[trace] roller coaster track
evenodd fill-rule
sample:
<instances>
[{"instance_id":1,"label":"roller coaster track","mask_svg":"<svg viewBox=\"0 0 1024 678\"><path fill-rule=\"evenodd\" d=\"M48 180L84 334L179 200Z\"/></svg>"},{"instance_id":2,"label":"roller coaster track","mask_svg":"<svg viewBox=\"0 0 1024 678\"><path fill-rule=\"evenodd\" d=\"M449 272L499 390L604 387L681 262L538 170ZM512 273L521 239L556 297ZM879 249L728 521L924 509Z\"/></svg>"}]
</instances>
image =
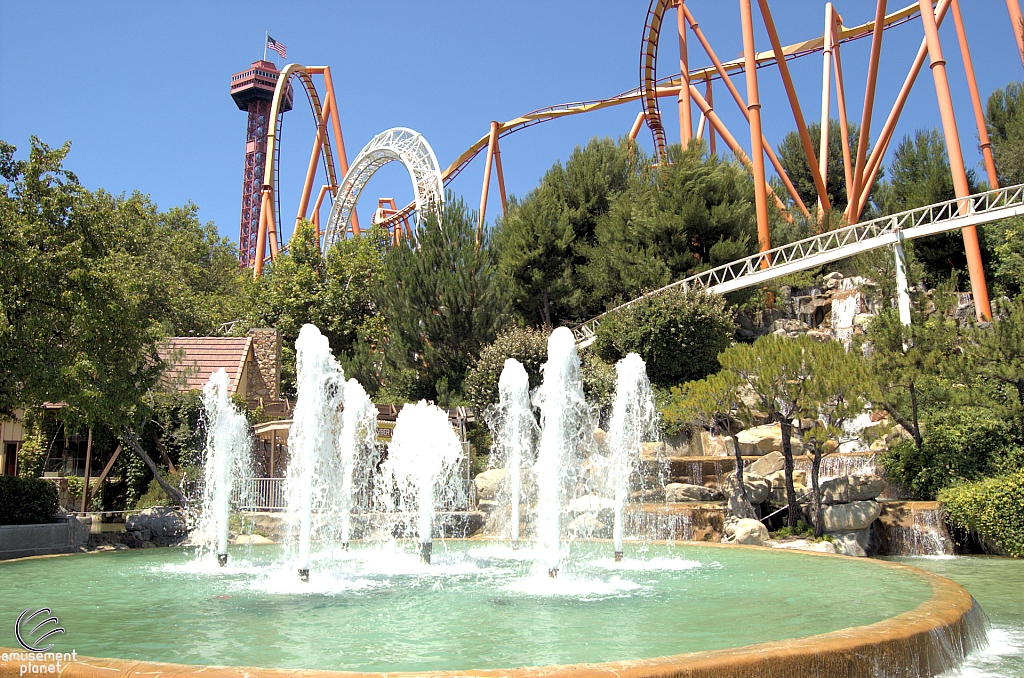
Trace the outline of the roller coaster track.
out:
<instances>
[{"instance_id":1,"label":"roller coaster track","mask_svg":"<svg viewBox=\"0 0 1024 678\"><path fill-rule=\"evenodd\" d=\"M666 148L666 135L662 124L658 102L658 87L679 87L682 81L681 74L662 81L656 79L658 43L665 11L675 5L675 0L651 0L644 28L640 57L640 83L641 99L646 120L654 140L656 155L659 159L664 157ZM783 57L787 61L821 51L824 46L823 36L787 46L782 49ZM888 29L910 20L919 14L919 4L914 4L887 15L883 23L883 29ZM841 27L838 33L838 41L842 43L868 36L873 32L875 21L853 27ZM714 67L689 71L689 81L693 82L717 79L717 74ZM775 52L757 53L756 60L758 68L776 61ZM727 72L739 72L744 70L743 57L723 64Z\"/></svg>"},{"instance_id":2,"label":"roller coaster track","mask_svg":"<svg viewBox=\"0 0 1024 678\"><path fill-rule=\"evenodd\" d=\"M769 250L688 277L642 295L572 328L579 346L587 346L595 340L597 328L604 319L643 300L677 289L687 290L699 289L722 294L758 285L777 278L901 242L1024 215L1024 184L1020 184L922 207L841 228Z\"/></svg>"},{"instance_id":3,"label":"roller coaster track","mask_svg":"<svg viewBox=\"0 0 1024 678\"><path fill-rule=\"evenodd\" d=\"M659 156L664 154L665 135L660 119L657 102L659 96L677 93L683 79L679 74L656 79L657 40L663 15L672 0L653 0L645 23L641 62L641 86L604 99L564 103L538 109L499 124L498 133L499 139L537 124L641 100L649 124L655 137L655 144ZM490 137L489 132L479 139L442 171L442 180L446 186L459 175L488 145ZM782 54L787 61L820 52L824 49L824 39L820 36L783 47ZM870 36L874 28L874 20L854 27L841 27L837 36L840 44ZM883 27L888 29L909 21L919 14L919 6L914 4L887 15ZM713 65L689 71L690 82L721 79ZM415 203L410 203L382 223L386 225L408 218L415 209ZM756 54L757 67L769 66L777 61L774 50ZM745 70L743 57L722 64L727 73L739 73ZM653 29L654 13L656 9L660 12L657 16L657 30ZM661 146L655 127L660 131Z\"/></svg>"}]
</instances>

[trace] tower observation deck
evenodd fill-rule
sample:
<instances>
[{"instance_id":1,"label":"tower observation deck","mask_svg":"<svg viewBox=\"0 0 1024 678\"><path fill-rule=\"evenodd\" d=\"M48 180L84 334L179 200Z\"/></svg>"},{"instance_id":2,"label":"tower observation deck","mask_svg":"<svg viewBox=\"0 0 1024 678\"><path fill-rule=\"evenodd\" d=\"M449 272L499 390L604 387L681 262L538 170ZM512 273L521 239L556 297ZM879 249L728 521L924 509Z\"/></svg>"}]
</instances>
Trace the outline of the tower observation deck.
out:
<instances>
[{"instance_id":1,"label":"tower observation deck","mask_svg":"<svg viewBox=\"0 0 1024 678\"><path fill-rule=\"evenodd\" d=\"M239 238L239 266L248 267L254 266L261 207L261 199L266 161L268 126L276 123L270 120L271 106L280 72L272 62L259 60L252 63L251 67L232 76L230 90L231 95L239 109L248 112ZM292 109L292 92L290 84L281 109L282 113Z\"/></svg>"}]
</instances>

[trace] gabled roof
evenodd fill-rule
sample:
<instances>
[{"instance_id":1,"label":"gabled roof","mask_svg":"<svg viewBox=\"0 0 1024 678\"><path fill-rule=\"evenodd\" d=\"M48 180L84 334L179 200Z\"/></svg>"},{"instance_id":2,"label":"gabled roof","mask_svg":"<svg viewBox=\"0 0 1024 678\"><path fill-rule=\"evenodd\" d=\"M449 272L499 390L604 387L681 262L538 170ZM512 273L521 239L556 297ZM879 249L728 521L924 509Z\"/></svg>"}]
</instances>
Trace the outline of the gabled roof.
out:
<instances>
[{"instance_id":1,"label":"gabled roof","mask_svg":"<svg viewBox=\"0 0 1024 678\"><path fill-rule=\"evenodd\" d=\"M160 356L169 363L165 374L166 378L176 385L179 391L201 390L213 373L222 368L226 370L230 378L230 394L237 393L245 362L252 353L252 337L171 337L160 348Z\"/></svg>"}]
</instances>

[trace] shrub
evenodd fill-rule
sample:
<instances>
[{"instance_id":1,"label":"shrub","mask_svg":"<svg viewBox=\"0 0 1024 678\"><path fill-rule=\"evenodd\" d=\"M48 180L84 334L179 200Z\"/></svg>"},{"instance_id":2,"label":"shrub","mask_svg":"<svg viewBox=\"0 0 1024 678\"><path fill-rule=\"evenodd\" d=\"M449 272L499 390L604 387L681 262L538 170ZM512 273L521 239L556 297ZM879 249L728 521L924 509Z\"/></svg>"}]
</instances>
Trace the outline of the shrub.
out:
<instances>
[{"instance_id":1,"label":"shrub","mask_svg":"<svg viewBox=\"0 0 1024 678\"><path fill-rule=\"evenodd\" d=\"M58 491L55 483L38 478L28 478L13 476L0 476L0 525L42 524L50 522L58 511Z\"/></svg>"},{"instance_id":2,"label":"shrub","mask_svg":"<svg viewBox=\"0 0 1024 678\"><path fill-rule=\"evenodd\" d=\"M151 480L147 490L138 500L134 508L140 510L160 506L174 506L174 502L166 494L160 486L155 478ZM181 476L176 474L167 474L163 479L176 488L181 488Z\"/></svg>"},{"instance_id":3,"label":"shrub","mask_svg":"<svg viewBox=\"0 0 1024 678\"><path fill-rule=\"evenodd\" d=\"M479 357L467 374L465 385L465 396L470 405L480 413L489 405L499 401L498 382L506 360L512 357L522 363L529 377L531 390L541 383L541 367L547 358L547 332L536 329L515 327L504 331L492 342L482 349Z\"/></svg>"},{"instance_id":4,"label":"shrub","mask_svg":"<svg viewBox=\"0 0 1024 678\"><path fill-rule=\"evenodd\" d=\"M939 494L939 499L949 521L956 527L969 531L994 542L1011 556L1024 557L1024 469L1014 473L977 482L944 489Z\"/></svg>"},{"instance_id":5,"label":"shrub","mask_svg":"<svg viewBox=\"0 0 1024 678\"><path fill-rule=\"evenodd\" d=\"M1024 449L1020 446L1013 422L996 417L990 410L980 407L960 407L933 414L925 430L922 448L919 452L911 441L901 441L882 456L882 463L889 479L898 483L911 492L916 499L934 499L940 490L965 481L970 482L1018 468L1024 460Z\"/></svg>"},{"instance_id":6,"label":"shrub","mask_svg":"<svg viewBox=\"0 0 1024 678\"><path fill-rule=\"evenodd\" d=\"M719 370L718 356L730 343L736 327L722 296L702 291L673 290L640 301L607 317L598 328L595 348L598 355L606 362L614 363L630 352L637 352L645 361L652 384L666 388L684 382L700 379Z\"/></svg>"}]
</instances>

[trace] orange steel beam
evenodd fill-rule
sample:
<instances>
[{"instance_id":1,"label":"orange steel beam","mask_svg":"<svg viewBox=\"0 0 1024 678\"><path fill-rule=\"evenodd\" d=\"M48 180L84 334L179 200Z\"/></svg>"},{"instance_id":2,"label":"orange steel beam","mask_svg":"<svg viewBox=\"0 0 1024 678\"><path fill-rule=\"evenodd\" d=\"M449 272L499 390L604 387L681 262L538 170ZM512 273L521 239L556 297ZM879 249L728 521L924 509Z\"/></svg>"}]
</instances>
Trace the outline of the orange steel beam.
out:
<instances>
[{"instance_id":1,"label":"orange steel beam","mask_svg":"<svg viewBox=\"0 0 1024 678\"><path fill-rule=\"evenodd\" d=\"M941 46L936 20L932 12L931 0L919 0L921 8L921 17L927 41L931 68L935 85L954 185L958 198L966 198L971 195L963 159ZM977 317L981 320L991 319L991 312L978 240L976 227L972 225L962 229ZM967 209L967 200L962 203L961 212Z\"/></svg>"},{"instance_id":2,"label":"orange steel beam","mask_svg":"<svg viewBox=\"0 0 1024 678\"><path fill-rule=\"evenodd\" d=\"M853 172L845 91L840 52L840 46L835 39L836 26L833 24L833 61L836 91L836 101L839 114L839 119L841 130L841 139L847 197L847 221L850 222L850 206L854 201L853 188Z\"/></svg>"},{"instance_id":3,"label":"orange steel beam","mask_svg":"<svg viewBox=\"0 0 1024 678\"><path fill-rule=\"evenodd\" d=\"M628 139L631 141L635 141L643 124L645 119L645 115L643 111L640 111L637 116L628 134Z\"/></svg>"},{"instance_id":4,"label":"orange steel beam","mask_svg":"<svg viewBox=\"0 0 1024 678\"><path fill-rule=\"evenodd\" d=\"M488 148L486 158L480 204L475 244L478 250L481 245L483 229L486 211L486 206L489 190L491 172L494 154L498 139L498 125L497 121L492 121L490 131Z\"/></svg>"},{"instance_id":5,"label":"orange steel beam","mask_svg":"<svg viewBox=\"0 0 1024 678\"><path fill-rule=\"evenodd\" d=\"M873 33L865 95L854 173L854 185L853 196L860 196L861 188L865 186L864 179L867 143L870 138L870 125L874 102L874 97L880 56L882 33L878 18L884 17L886 0L878 0L876 8L876 18L875 29ZM859 214L861 210L859 204L851 214ZM928 2L928 13L931 13L931 2Z\"/></svg>"},{"instance_id":6,"label":"orange steel beam","mask_svg":"<svg viewBox=\"0 0 1024 678\"><path fill-rule=\"evenodd\" d=\"M982 152L991 190L999 188L998 179L985 118L983 110L972 60L963 23L958 0L952 0L951 6L966 76L970 92L979 139L979 144Z\"/></svg>"},{"instance_id":7,"label":"orange steel beam","mask_svg":"<svg viewBox=\"0 0 1024 678\"><path fill-rule=\"evenodd\" d=\"M851 203L850 223L856 222L860 217L875 179L881 168L882 161L893 136L895 128L912 88L928 54L927 38L923 38L915 59L869 158L865 180L861 182L860 191L856 201ZM952 0L941 0L936 9L935 22L940 27L944 18Z\"/></svg>"},{"instance_id":8,"label":"orange steel beam","mask_svg":"<svg viewBox=\"0 0 1024 678\"><path fill-rule=\"evenodd\" d=\"M301 195L295 223L296 229L307 215L308 211L308 206L325 136L327 132L327 120L330 112L329 101L332 94L329 90L325 96L325 103L318 124L312 151Z\"/></svg>"},{"instance_id":9,"label":"orange steel beam","mask_svg":"<svg viewBox=\"0 0 1024 678\"><path fill-rule=\"evenodd\" d=\"M828 2L825 7L824 40L822 74L822 94L819 148L818 158L819 162L819 172L826 182L828 170L828 145L830 113L831 77L832 69L831 60L833 45L835 19L832 3ZM824 217L824 207L819 199L818 208L820 218Z\"/></svg>"},{"instance_id":10,"label":"orange steel beam","mask_svg":"<svg viewBox=\"0 0 1024 678\"><path fill-rule=\"evenodd\" d=\"M805 153L812 178L819 198L819 202L827 212L831 207L824 179L819 170L818 164L787 63L783 55L782 48L771 13L766 0L758 0L763 22L767 30L771 44L776 55L776 60L789 100L796 124L798 133ZM881 26L884 15L884 11L881 20L876 19L877 31L882 31Z\"/></svg>"},{"instance_id":11,"label":"orange steel beam","mask_svg":"<svg viewBox=\"0 0 1024 678\"><path fill-rule=\"evenodd\" d=\"M321 186L313 208L312 219L318 243L321 236L320 223L320 210L324 199L328 191L333 191L332 187L326 184Z\"/></svg>"},{"instance_id":12,"label":"orange steel beam","mask_svg":"<svg viewBox=\"0 0 1024 678\"><path fill-rule=\"evenodd\" d=\"M710 105L691 84L690 95L712 127L722 136L723 140L741 163L753 172L753 163ZM776 205L788 222L792 223L793 218L789 211L765 179L762 185L764 191L772 196Z\"/></svg>"},{"instance_id":13,"label":"orange steel beam","mask_svg":"<svg viewBox=\"0 0 1024 678\"><path fill-rule=\"evenodd\" d=\"M679 108L680 126L680 142L683 150L687 150L693 134L690 100L688 93L690 84L689 75L686 26L684 7L685 0L677 0L677 21L679 48L679 57L681 80L681 89L677 99Z\"/></svg>"},{"instance_id":14,"label":"orange steel beam","mask_svg":"<svg viewBox=\"0 0 1024 678\"><path fill-rule=\"evenodd\" d=\"M496 175L498 182L502 211L503 216L507 214L507 200L500 151L500 144L496 136L495 140L494 159Z\"/></svg>"},{"instance_id":15,"label":"orange steel beam","mask_svg":"<svg viewBox=\"0 0 1024 678\"><path fill-rule=\"evenodd\" d=\"M329 110L337 148L338 163L342 178L348 173L349 168L337 105L337 99L329 66L323 66L321 70L317 69L312 71L322 73L329 102ZM354 209L351 216L351 226L354 235L358 236L361 232L357 215ZM332 193L337 192L337 186L332 187Z\"/></svg>"},{"instance_id":16,"label":"orange steel beam","mask_svg":"<svg viewBox=\"0 0 1024 678\"><path fill-rule=\"evenodd\" d=\"M1010 16L1011 24L1018 47L1018 54L1024 64L1024 21L1018 0L1006 0L1007 8Z\"/></svg>"},{"instance_id":17,"label":"orange steel beam","mask_svg":"<svg viewBox=\"0 0 1024 678\"><path fill-rule=\"evenodd\" d=\"M744 54L746 65L745 78L747 85L747 106L749 113L755 196L755 203L760 251L764 252L771 249L765 186L766 182L759 96L758 91L751 0L740 0L740 7ZM762 262L762 267L767 267L769 263L766 258ZM776 50L776 57L781 57L781 50Z\"/></svg>"},{"instance_id":18,"label":"orange steel beam","mask_svg":"<svg viewBox=\"0 0 1024 678\"><path fill-rule=\"evenodd\" d=\"M717 73L730 92L740 110L749 124L750 117L747 105L724 66L700 28L697 22L688 8L684 8L691 29L712 62ZM810 213L795 188L767 140L762 133L762 145L773 167L785 186L791 198L805 216L810 219ZM708 90L710 93L710 74L708 80ZM712 142L712 153L714 147Z\"/></svg>"},{"instance_id":19,"label":"orange steel beam","mask_svg":"<svg viewBox=\"0 0 1024 678\"><path fill-rule=\"evenodd\" d=\"M709 149L712 155L716 155L716 146L715 131L713 125L708 125ZM711 80L706 78L705 96L707 102L713 109L713 94Z\"/></svg>"}]
</instances>

